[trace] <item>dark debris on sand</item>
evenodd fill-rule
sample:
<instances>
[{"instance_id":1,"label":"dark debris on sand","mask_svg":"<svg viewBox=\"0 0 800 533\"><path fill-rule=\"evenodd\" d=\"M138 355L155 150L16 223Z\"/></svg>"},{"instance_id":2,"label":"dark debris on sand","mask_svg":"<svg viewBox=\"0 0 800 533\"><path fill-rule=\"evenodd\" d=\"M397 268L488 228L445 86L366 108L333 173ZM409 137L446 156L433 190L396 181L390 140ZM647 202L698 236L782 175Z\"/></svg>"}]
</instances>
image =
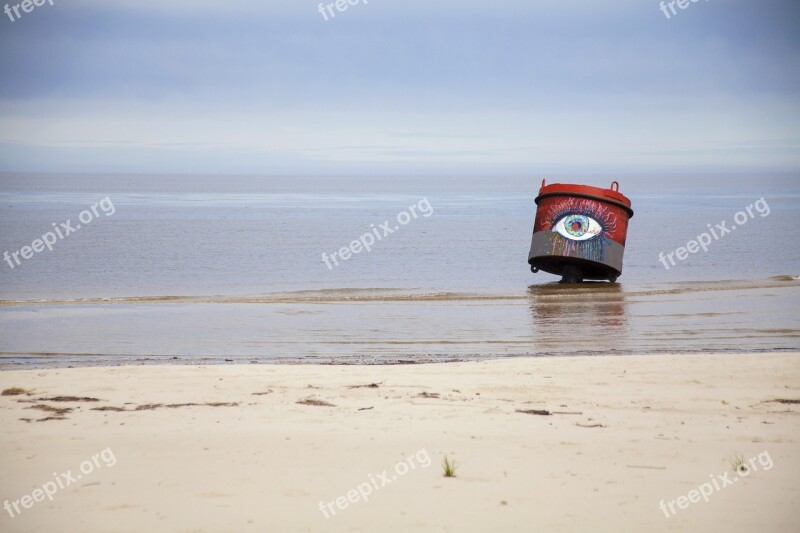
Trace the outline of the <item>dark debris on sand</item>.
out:
<instances>
[{"instance_id":1,"label":"dark debris on sand","mask_svg":"<svg viewBox=\"0 0 800 533\"><path fill-rule=\"evenodd\" d=\"M367 388L379 388L381 384L377 383L372 383L368 384L347 386L348 389Z\"/></svg>"},{"instance_id":2,"label":"dark debris on sand","mask_svg":"<svg viewBox=\"0 0 800 533\"><path fill-rule=\"evenodd\" d=\"M39 401L64 402L96 402L100 401L99 399L90 397L63 396L62 396L54 396L56 397L44 398L39 399Z\"/></svg>"},{"instance_id":3,"label":"dark debris on sand","mask_svg":"<svg viewBox=\"0 0 800 533\"><path fill-rule=\"evenodd\" d=\"M30 392L22 388L17 387L14 387L3 390L0 395L5 396L16 396L26 394Z\"/></svg>"},{"instance_id":4,"label":"dark debris on sand","mask_svg":"<svg viewBox=\"0 0 800 533\"><path fill-rule=\"evenodd\" d=\"M331 407L335 407L335 405L331 403L321 400L311 398L308 398L297 401L296 403L302 405L318 406Z\"/></svg>"}]
</instances>

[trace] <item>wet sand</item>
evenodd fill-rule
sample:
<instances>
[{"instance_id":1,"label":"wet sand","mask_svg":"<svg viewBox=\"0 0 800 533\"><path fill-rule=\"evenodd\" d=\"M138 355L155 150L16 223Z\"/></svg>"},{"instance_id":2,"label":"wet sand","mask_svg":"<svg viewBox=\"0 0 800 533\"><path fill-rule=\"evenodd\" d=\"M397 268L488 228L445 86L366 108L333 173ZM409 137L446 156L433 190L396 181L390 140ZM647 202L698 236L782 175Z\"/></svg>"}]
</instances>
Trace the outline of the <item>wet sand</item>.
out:
<instances>
[{"instance_id":1,"label":"wet sand","mask_svg":"<svg viewBox=\"0 0 800 533\"><path fill-rule=\"evenodd\" d=\"M538 358L411 366L154 366L0 371L0 389L21 388L28 392L0 397L2 490L0 501L19 499L69 470L78 475L83 465L89 473L13 518L3 510L0 527L3 532L70 530L90 532L345 531L791 531L800 520L799 445L800 353ZM704 500L689 502L694 490L721 477L732 480ZM729 461L736 456L755 460L746 476L736 476ZM439 463L446 456L458 464L455 478L444 478ZM366 485L374 486L364 502L356 489ZM113 452L113 465L99 454L105 449Z\"/></svg>"},{"instance_id":2,"label":"wet sand","mask_svg":"<svg viewBox=\"0 0 800 533\"><path fill-rule=\"evenodd\" d=\"M391 289L339 289L231 296L173 296L22 301L0 301L0 368L166 363L210 364L223 363L319 363L352 364L475 360L517 356L613 354L800 351L800 280L793 276L778 276L759 280L633 284L536 285L517 292L456 293Z\"/></svg>"}]
</instances>

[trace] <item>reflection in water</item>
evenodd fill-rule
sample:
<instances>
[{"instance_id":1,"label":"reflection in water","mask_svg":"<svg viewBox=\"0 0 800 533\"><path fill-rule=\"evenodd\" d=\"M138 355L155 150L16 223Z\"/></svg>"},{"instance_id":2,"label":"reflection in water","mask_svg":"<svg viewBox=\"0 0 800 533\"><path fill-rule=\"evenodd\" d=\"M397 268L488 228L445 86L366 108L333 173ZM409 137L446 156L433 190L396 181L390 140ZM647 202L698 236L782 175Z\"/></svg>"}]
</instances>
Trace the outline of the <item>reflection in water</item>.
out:
<instances>
[{"instance_id":1,"label":"reflection in water","mask_svg":"<svg viewBox=\"0 0 800 533\"><path fill-rule=\"evenodd\" d=\"M570 344L571 351L591 351L620 349L627 344L628 330L628 317L626 313L626 295L620 284L601 282L596 283L532 285L528 288L533 334L536 343L547 349L562 347L566 343Z\"/></svg>"},{"instance_id":2,"label":"reflection in water","mask_svg":"<svg viewBox=\"0 0 800 533\"><path fill-rule=\"evenodd\" d=\"M466 293L411 291L396 289L338 289L231 296L176 296L172 297L29 301L0 301L0 369L17 365L63 365L139 363L151 361L208 364L232 359L240 362L379 363L443 361L525 355L634 354L775 351L800 350L800 280L791 275L761 280L640 284L626 284L537 285L515 293Z\"/></svg>"}]
</instances>

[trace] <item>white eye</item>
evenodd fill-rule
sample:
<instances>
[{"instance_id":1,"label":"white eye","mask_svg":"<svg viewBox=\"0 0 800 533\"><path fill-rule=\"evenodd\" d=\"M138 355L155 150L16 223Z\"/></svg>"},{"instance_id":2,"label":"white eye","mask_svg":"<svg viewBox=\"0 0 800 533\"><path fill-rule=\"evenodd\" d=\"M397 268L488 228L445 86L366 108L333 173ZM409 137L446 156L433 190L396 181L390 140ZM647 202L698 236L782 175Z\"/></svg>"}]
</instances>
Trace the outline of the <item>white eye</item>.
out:
<instances>
[{"instance_id":1,"label":"white eye","mask_svg":"<svg viewBox=\"0 0 800 533\"><path fill-rule=\"evenodd\" d=\"M602 231L600 224L592 218L581 214L572 214L563 217L555 223L553 230L568 239L579 241L585 241L599 235Z\"/></svg>"}]
</instances>

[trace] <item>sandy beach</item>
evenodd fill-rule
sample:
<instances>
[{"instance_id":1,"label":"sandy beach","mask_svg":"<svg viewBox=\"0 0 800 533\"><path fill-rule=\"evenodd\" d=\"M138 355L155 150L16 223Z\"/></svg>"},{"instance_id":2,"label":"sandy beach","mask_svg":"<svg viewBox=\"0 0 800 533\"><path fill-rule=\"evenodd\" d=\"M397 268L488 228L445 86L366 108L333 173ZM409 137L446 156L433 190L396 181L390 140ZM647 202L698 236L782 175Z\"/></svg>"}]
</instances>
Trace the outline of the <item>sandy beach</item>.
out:
<instances>
[{"instance_id":1,"label":"sandy beach","mask_svg":"<svg viewBox=\"0 0 800 533\"><path fill-rule=\"evenodd\" d=\"M800 218L800 82L798 74L800 1L521 1L292 1L18 0L0 6L0 437L0 533L501 533L800 532L800 233L790 226Z\"/></svg>"},{"instance_id":2,"label":"sandy beach","mask_svg":"<svg viewBox=\"0 0 800 533\"><path fill-rule=\"evenodd\" d=\"M409 366L281 366L265 365L108 367L0 372L0 403L2 483L0 529L5 532L69 530L91 532L358 531L791 531L800 519L799 451L800 421L796 400L800 399L800 367L797 353L765 354L535 358ZM444 478L441 462L445 456L457 465L455 478ZM734 471L737 456L744 460L746 470Z\"/></svg>"}]
</instances>

